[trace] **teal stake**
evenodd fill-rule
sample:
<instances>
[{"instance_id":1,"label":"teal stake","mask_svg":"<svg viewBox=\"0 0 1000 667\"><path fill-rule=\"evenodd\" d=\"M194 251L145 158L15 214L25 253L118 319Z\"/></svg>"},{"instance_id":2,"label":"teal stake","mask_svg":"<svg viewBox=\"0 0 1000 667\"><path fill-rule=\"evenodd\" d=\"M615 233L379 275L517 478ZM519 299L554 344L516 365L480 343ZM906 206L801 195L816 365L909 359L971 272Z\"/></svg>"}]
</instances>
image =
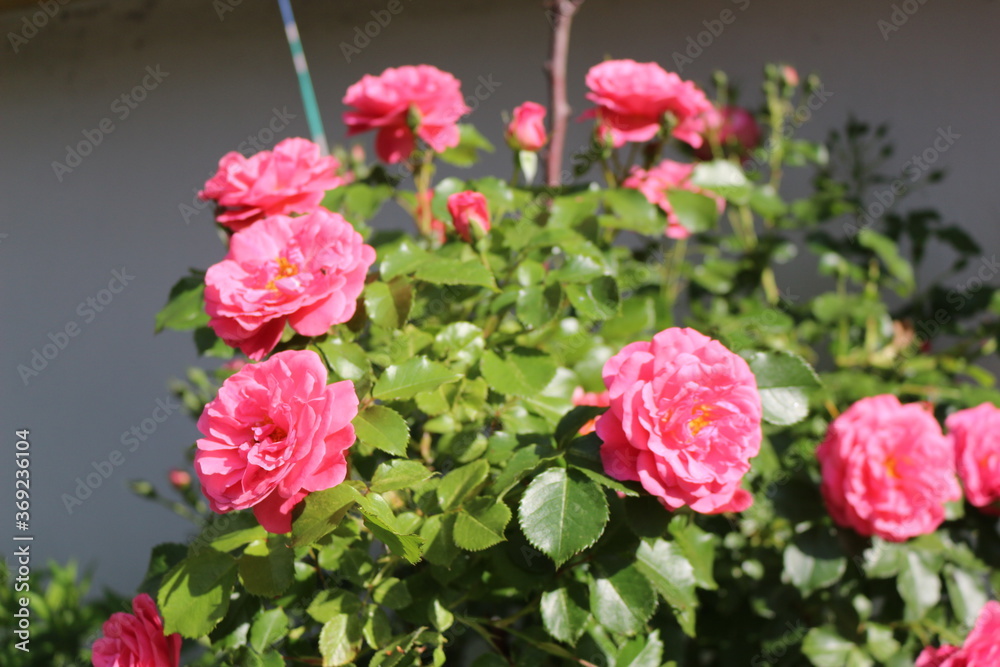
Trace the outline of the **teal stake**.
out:
<instances>
[{"instance_id":1,"label":"teal stake","mask_svg":"<svg viewBox=\"0 0 1000 667\"><path fill-rule=\"evenodd\" d=\"M290 0L278 0L287 39L294 62L303 103L308 124L313 141L320 146L323 155L330 153L307 63L301 43L298 29L291 6Z\"/></svg>"}]
</instances>

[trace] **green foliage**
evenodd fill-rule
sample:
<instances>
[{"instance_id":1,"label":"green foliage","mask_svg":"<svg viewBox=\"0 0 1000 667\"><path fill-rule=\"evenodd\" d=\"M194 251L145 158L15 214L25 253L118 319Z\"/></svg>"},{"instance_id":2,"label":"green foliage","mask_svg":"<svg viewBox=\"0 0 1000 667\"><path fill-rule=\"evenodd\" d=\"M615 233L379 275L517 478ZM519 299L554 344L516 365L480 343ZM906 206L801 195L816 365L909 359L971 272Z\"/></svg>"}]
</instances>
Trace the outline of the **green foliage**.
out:
<instances>
[{"instance_id":1,"label":"green foliage","mask_svg":"<svg viewBox=\"0 0 1000 667\"><path fill-rule=\"evenodd\" d=\"M859 398L883 392L935 404L939 419L954 409L1000 399L992 376L978 362L996 352L1000 303L994 287L956 288L923 278L927 250L940 243L957 257L945 278L975 263L983 249L933 211L892 208L876 221L857 216L893 178L876 168L885 151L883 131L854 121L822 145L795 139L793 112L815 90L815 80L793 89L770 67L764 84L766 141L746 157L698 162L689 189L667 191L666 202L690 236L685 242L666 238L667 214L637 191L621 187L629 167L627 152L592 146L573 162L580 175L599 164L608 180L542 188L488 179L433 178L433 155L420 151L408 165L418 194L377 168L327 195L324 205L342 212L364 234L378 256L353 319L314 339L287 332L278 348L318 351L335 381L351 380L360 400L347 482L309 495L296 510L290 536L267 535L247 512L206 520L192 546L160 545L142 587L156 593L168 629L198 640L205 653L192 664L527 665L590 664L641 667L671 664L906 665L928 642L958 642L1000 583L1000 537L995 520L956 503L938 532L899 544L864 538L834 524L821 500L815 450L832 419ZM591 424L606 408L572 405L574 388L601 391L603 363L620 349L671 326L694 327L742 355L756 379L765 420L761 448L742 484L755 503L741 514L701 515L686 508L670 513L638 482L614 479L605 471ZM491 231L467 244L453 234L370 232L388 198L414 212L418 195L428 197L433 218L448 222L447 196L465 189L485 194L491 215ZM204 355L226 354L205 326L201 273L175 285L156 327L192 330ZM193 372L175 389L196 416L232 369ZM462 126L460 145L439 158L466 167L491 145L470 126ZM814 173L809 196L787 202L781 190L784 173L799 166ZM792 260L815 267L823 279L809 295L783 272ZM660 138L635 153L647 168L659 158ZM206 516L205 504L194 501L190 511Z\"/></svg>"}]
</instances>

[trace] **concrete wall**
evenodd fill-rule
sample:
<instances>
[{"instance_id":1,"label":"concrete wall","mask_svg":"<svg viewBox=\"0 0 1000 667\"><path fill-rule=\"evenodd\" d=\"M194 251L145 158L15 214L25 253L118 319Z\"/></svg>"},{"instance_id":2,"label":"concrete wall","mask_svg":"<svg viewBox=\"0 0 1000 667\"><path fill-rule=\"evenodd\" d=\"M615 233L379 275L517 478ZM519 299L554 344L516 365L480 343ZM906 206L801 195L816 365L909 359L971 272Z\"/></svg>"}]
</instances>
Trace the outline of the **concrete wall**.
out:
<instances>
[{"instance_id":1,"label":"concrete wall","mask_svg":"<svg viewBox=\"0 0 1000 667\"><path fill-rule=\"evenodd\" d=\"M197 361L187 335L169 333L153 337L152 322L171 284L189 266L206 268L223 254L207 210L185 217L183 211L222 155L254 135L270 142L307 133L295 79L275 2L133 0L79 2L62 6L34 32L23 27L39 7L0 15L0 113L2 117L0 256L4 269L1 403L7 444L18 427L32 430L32 525L37 559L99 561L98 579L126 592L138 585L152 544L185 538L188 525L157 507L134 501L124 487L127 479L146 478L159 482L198 435L190 419L157 407L167 396L166 381ZM573 30L569 93L578 110L583 109L583 73L606 55L658 61L675 70L673 57L728 8L735 18L684 68L682 76L706 83L711 70L722 67L745 86L744 102L756 105L761 64L778 59L821 74L832 96L804 130L818 139L852 112L865 119L891 121L900 150L887 166L898 171L910 157L932 147L939 130L949 128L959 137L933 166L949 168L948 182L918 194L914 202L937 206L976 234L991 256L1000 241L994 167L1000 147L996 126L999 4L982 0L907 0L899 29L885 34L878 21L891 21L894 4L885 0L808 0L797 2L753 0L587 0ZM341 47L389 0L340 2L295 2L302 35L331 140L343 139L340 97L363 74L395 65L426 62L457 74L470 95L481 78L495 82L470 119L499 144L502 131L500 113L527 99L546 101L542 68L549 26L537 0L402 0L404 9L348 62ZM116 450L122 451L121 465L70 515L62 499ZM77 332L39 374L23 382L16 368L68 328ZM53 164L97 128L101 141L72 171L55 174ZM508 174L510 156L502 149L475 171ZM134 109L118 98L146 82ZM122 434L145 423L148 436L137 444ZM588 127L574 126L567 145L582 145ZM116 270L132 276L124 287L111 280Z\"/></svg>"}]
</instances>

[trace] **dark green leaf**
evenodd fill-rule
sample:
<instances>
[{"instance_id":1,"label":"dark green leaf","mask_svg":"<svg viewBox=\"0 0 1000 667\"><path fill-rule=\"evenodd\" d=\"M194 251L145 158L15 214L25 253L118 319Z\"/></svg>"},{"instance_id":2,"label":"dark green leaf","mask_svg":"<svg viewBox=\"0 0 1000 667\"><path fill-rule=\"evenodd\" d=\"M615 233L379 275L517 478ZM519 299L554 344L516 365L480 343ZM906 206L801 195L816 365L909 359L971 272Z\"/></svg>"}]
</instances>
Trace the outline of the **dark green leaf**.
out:
<instances>
[{"instance_id":1,"label":"dark green leaf","mask_svg":"<svg viewBox=\"0 0 1000 667\"><path fill-rule=\"evenodd\" d=\"M521 499L519 510L519 521L523 532L530 543L549 556L560 566L577 553L593 545L603 532L609 516L607 501L603 489L579 473L561 468L552 468L533 479Z\"/></svg>"},{"instance_id":2,"label":"dark green leaf","mask_svg":"<svg viewBox=\"0 0 1000 667\"><path fill-rule=\"evenodd\" d=\"M556 639L573 646L582 634L590 617L586 588L577 582L569 581L565 586L544 593L541 598L540 609L544 626L547 632Z\"/></svg>"},{"instance_id":3,"label":"dark green leaf","mask_svg":"<svg viewBox=\"0 0 1000 667\"><path fill-rule=\"evenodd\" d=\"M274 597L283 593L293 582L295 556L287 536L269 535L267 539L250 544L239 559L239 573L241 581L248 592L265 597Z\"/></svg>"},{"instance_id":4,"label":"dark green leaf","mask_svg":"<svg viewBox=\"0 0 1000 667\"><path fill-rule=\"evenodd\" d=\"M656 598L648 580L635 566L628 566L609 572L600 574L591 581L590 592L590 610L598 621L611 632L632 635L643 631L646 621L651 617L656 606Z\"/></svg>"},{"instance_id":5,"label":"dark green leaf","mask_svg":"<svg viewBox=\"0 0 1000 667\"><path fill-rule=\"evenodd\" d=\"M204 272L193 272L181 279L171 288L167 303L156 316L155 323L155 329L157 333L166 328L177 330L188 330L207 325L209 317L205 311L204 300Z\"/></svg>"},{"instance_id":6,"label":"dark green leaf","mask_svg":"<svg viewBox=\"0 0 1000 667\"><path fill-rule=\"evenodd\" d=\"M231 592L237 578L237 562L232 556L205 547L182 561L165 575L158 594L157 602L164 619L164 629L167 634L177 632L189 639L199 638L208 634L224 616L229 606Z\"/></svg>"}]
</instances>

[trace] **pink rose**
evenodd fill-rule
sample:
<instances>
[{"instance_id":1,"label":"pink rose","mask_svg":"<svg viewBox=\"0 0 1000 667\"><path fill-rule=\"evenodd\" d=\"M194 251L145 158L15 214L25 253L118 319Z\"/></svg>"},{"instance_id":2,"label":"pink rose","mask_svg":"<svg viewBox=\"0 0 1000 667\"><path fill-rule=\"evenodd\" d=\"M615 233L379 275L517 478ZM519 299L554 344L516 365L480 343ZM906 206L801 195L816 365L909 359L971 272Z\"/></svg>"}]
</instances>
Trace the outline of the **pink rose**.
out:
<instances>
[{"instance_id":1,"label":"pink rose","mask_svg":"<svg viewBox=\"0 0 1000 667\"><path fill-rule=\"evenodd\" d=\"M609 407L610 403L609 392L587 392L581 387L576 387L571 398L573 406ZM579 435L585 435L596 431L596 426L597 416L582 426L578 431Z\"/></svg>"},{"instance_id":2,"label":"pink rose","mask_svg":"<svg viewBox=\"0 0 1000 667\"><path fill-rule=\"evenodd\" d=\"M144 593L135 597L132 602L133 614L119 612L112 614L102 627L103 636L94 642L92 652L92 666L97 667L175 667L179 666L182 641L180 634L164 635L164 626L154 601L149 595Z\"/></svg>"},{"instance_id":3,"label":"pink rose","mask_svg":"<svg viewBox=\"0 0 1000 667\"><path fill-rule=\"evenodd\" d=\"M944 503L960 498L960 490L956 480L952 447L931 413L924 405L915 403L903 405L893 395L880 395L859 400L833 421L817 451L822 477L821 489L830 513L836 522L865 536L876 535L888 541L901 542L912 537L933 532L945 519Z\"/></svg>"},{"instance_id":4,"label":"pink rose","mask_svg":"<svg viewBox=\"0 0 1000 667\"><path fill-rule=\"evenodd\" d=\"M307 336L323 335L335 324L346 322L353 316L357 299L363 290L366 274L376 255L374 249L363 243L361 235L339 214L319 209L301 217L272 216L233 235L227 257L207 270L205 291L206 311L211 317L209 324L228 345L239 348L251 359L260 360L275 347L282 335L286 321L298 332Z\"/></svg>"},{"instance_id":5,"label":"pink rose","mask_svg":"<svg viewBox=\"0 0 1000 667\"><path fill-rule=\"evenodd\" d=\"M467 242L472 242L471 226L476 225L482 234L486 234L491 228L487 201L484 195L478 192L470 191L464 191L452 194L448 197L447 206L453 220L454 226L459 235Z\"/></svg>"},{"instance_id":6,"label":"pink rose","mask_svg":"<svg viewBox=\"0 0 1000 667\"><path fill-rule=\"evenodd\" d=\"M785 65L781 67L782 78L787 85L794 88L798 86L800 82L800 78L797 71L793 66Z\"/></svg>"},{"instance_id":7,"label":"pink rose","mask_svg":"<svg viewBox=\"0 0 1000 667\"><path fill-rule=\"evenodd\" d=\"M667 72L656 63L638 63L632 60L609 60L592 67L586 75L586 84L590 91L585 97L598 105L583 116L597 118L603 134L609 133L614 146L619 147L628 142L643 142L654 138L663 124L665 114L670 113L674 119L673 136L697 149L702 143L699 128L698 117L713 107L704 93L691 82L681 80L677 74Z\"/></svg>"},{"instance_id":8,"label":"pink rose","mask_svg":"<svg viewBox=\"0 0 1000 667\"><path fill-rule=\"evenodd\" d=\"M327 384L327 369L315 352L291 350L276 354L264 362L248 365L223 383L216 398L207 404L198 422L198 428L205 437L198 440L194 466L212 510L220 514L252 507L256 518L271 533L288 533L291 529L291 512L308 493L333 487L344 481L347 473L346 452L356 440L351 420L357 415L359 403L351 380Z\"/></svg>"},{"instance_id":9,"label":"pink rose","mask_svg":"<svg viewBox=\"0 0 1000 667\"><path fill-rule=\"evenodd\" d=\"M546 115L546 108L539 104L528 101L514 109L513 118L508 126L506 133L506 140L513 150L530 151L537 151L545 145L547 137L544 119Z\"/></svg>"},{"instance_id":10,"label":"pink rose","mask_svg":"<svg viewBox=\"0 0 1000 667\"><path fill-rule=\"evenodd\" d=\"M237 232L266 216L293 213L307 213L318 207L326 191L350 182L350 176L339 175L340 163L334 156L321 157L319 146L303 138L289 138L278 143L272 151L262 151L247 159L237 152L229 152L219 161L219 170L198 194L201 199L215 201L218 207L217 221Z\"/></svg>"},{"instance_id":11,"label":"pink rose","mask_svg":"<svg viewBox=\"0 0 1000 667\"><path fill-rule=\"evenodd\" d=\"M643 193L649 202L660 207L666 213L668 224L664 234L670 238L679 239L690 237L690 231L683 226L670 204L667 196L670 190L681 189L712 197L716 200L718 210L720 214L725 210L725 199L692 184L690 180L695 166L666 159L648 171L638 167L633 167L630 174L622 184L622 187L636 189Z\"/></svg>"},{"instance_id":12,"label":"pink rose","mask_svg":"<svg viewBox=\"0 0 1000 667\"><path fill-rule=\"evenodd\" d=\"M949 416L945 422L955 449L957 471L965 489L965 494L971 504L990 514L1000 515L1000 408L985 402L977 407L958 411Z\"/></svg>"},{"instance_id":13,"label":"pink rose","mask_svg":"<svg viewBox=\"0 0 1000 667\"><path fill-rule=\"evenodd\" d=\"M701 116L703 144L694 152L699 160L709 160L713 158L713 154L709 139L710 134L714 132L717 140L725 155L732 154L744 159L760 144L760 129L752 115L742 107L728 106L720 110L713 108Z\"/></svg>"},{"instance_id":14,"label":"pink rose","mask_svg":"<svg viewBox=\"0 0 1000 667\"><path fill-rule=\"evenodd\" d=\"M172 486L179 490L183 490L189 488L192 480L189 472L179 469L171 469L168 474L168 480Z\"/></svg>"},{"instance_id":15,"label":"pink rose","mask_svg":"<svg viewBox=\"0 0 1000 667\"><path fill-rule=\"evenodd\" d=\"M984 605L974 627L967 637L961 648L945 644L939 648L926 647L918 657L915 667L992 667L1000 664L1000 602L990 601Z\"/></svg>"},{"instance_id":16,"label":"pink rose","mask_svg":"<svg viewBox=\"0 0 1000 667\"><path fill-rule=\"evenodd\" d=\"M651 342L630 343L604 364L603 375L610 397L610 409L598 418L595 431L602 440L601 455L605 472L615 479L638 481L668 509L674 510L685 505L702 514L741 511L752 505L752 495L738 486L760 448L762 407L755 379L747 363L720 343L692 329L672 328L657 333Z\"/></svg>"},{"instance_id":17,"label":"pink rose","mask_svg":"<svg viewBox=\"0 0 1000 667\"><path fill-rule=\"evenodd\" d=\"M461 94L459 79L428 64L387 69L379 76L366 75L346 91L343 103L356 109L344 113L344 121L348 127L348 135L354 135L371 130L378 130L375 146L379 158L388 163L398 163L408 158L415 149L414 132L438 153L459 144L458 118L470 111Z\"/></svg>"}]
</instances>

